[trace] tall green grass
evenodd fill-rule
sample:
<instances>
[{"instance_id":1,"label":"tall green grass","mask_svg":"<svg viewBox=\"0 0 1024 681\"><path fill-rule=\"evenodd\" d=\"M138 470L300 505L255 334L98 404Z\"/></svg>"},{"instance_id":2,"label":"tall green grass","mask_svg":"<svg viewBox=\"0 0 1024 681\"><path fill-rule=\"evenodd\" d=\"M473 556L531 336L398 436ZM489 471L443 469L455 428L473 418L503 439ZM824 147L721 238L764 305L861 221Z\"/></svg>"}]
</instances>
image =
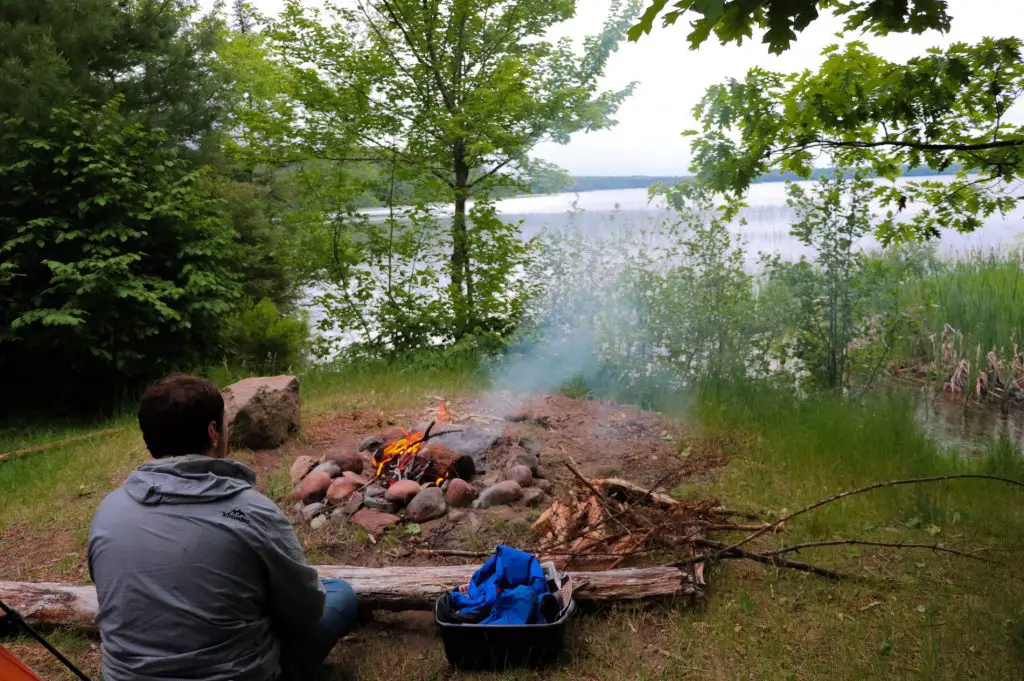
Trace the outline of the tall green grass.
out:
<instances>
[{"instance_id":1,"label":"tall green grass","mask_svg":"<svg viewBox=\"0 0 1024 681\"><path fill-rule=\"evenodd\" d=\"M697 416L705 428L747 434L751 455L728 472L733 478L722 483L727 488L744 488L752 501L773 509L794 509L836 492L887 480L983 472L1024 481L1024 457L1019 444L1008 440L991 442L982 456L967 456L954 448L944 447L925 434L915 417L914 396L900 393L874 394L857 401L831 392L801 396L792 390L764 381L732 381L703 386L696 403ZM860 533L867 527L896 527L901 535L920 536L924 526L948 533L969 530L975 539L1012 540L1024 545L1024 488L983 480L957 480L879 490L822 508L806 518L812 534L842 531Z\"/></svg>"},{"instance_id":2,"label":"tall green grass","mask_svg":"<svg viewBox=\"0 0 1024 681\"><path fill-rule=\"evenodd\" d=\"M939 264L933 271L907 283L903 293L909 306L916 306L921 312L925 333L941 334L946 324L964 335L963 349L972 361L978 346L983 357L990 349L997 349L1004 358L1012 354L1013 345L1024 341L1024 250L1006 253L975 254L963 259ZM933 349L933 344L922 338L916 349L927 357Z\"/></svg>"}]
</instances>

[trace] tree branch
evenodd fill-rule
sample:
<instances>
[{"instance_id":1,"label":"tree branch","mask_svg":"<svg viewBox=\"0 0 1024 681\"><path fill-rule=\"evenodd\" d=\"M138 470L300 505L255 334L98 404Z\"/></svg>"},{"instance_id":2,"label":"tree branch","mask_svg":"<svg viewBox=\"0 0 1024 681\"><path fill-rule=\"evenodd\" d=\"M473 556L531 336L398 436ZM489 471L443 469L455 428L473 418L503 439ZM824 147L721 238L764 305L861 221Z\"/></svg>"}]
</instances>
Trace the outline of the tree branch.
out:
<instances>
[{"instance_id":1,"label":"tree branch","mask_svg":"<svg viewBox=\"0 0 1024 681\"><path fill-rule=\"evenodd\" d=\"M960 152L981 151L993 149L1024 147L1024 139L995 140L990 142L953 144L947 143L931 143L895 140L866 141L817 139L806 143L794 145L776 150L771 153L784 153L790 150L799 150L813 147L828 148L865 148L894 147L936 152L947 151Z\"/></svg>"},{"instance_id":2,"label":"tree branch","mask_svg":"<svg viewBox=\"0 0 1024 681\"><path fill-rule=\"evenodd\" d=\"M823 506L848 497L887 487L936 482L963 479L978 479L996 481L1024 488L1024 482L1005 477L983 474L953 474L955 475L932 476L879 482L852 490L842 492L835 494L783 516L732 545L727 546L717 553L722 554L738 548L761 536L793 518L804 514Z\"/></svg>"},{"instance_id":3,"label":"tree branch","mask_svg":"<svg viewBox=\"0 0 1024 681\"><path fill-rule=\"evenodd\" d=\"M854 539L841 539L801 543L774 550L763 552L763 556L779 556L809 548L849 545L856 545L903 549L907 548L924 549L951 554L998 565L1004 565L1002 563L988 559L971 552L949 548L936 544L928 544L908 542L884 542Z\"/></svg>"}]
</instances>

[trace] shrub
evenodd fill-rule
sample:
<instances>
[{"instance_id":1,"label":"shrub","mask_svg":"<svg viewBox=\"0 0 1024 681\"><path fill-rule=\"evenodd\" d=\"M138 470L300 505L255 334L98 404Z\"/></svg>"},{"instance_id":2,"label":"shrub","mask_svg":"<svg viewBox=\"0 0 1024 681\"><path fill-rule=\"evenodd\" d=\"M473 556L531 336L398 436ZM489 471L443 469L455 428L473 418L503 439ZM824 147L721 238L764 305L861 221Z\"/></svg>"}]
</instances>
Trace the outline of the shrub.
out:
<instances>
[{"instance_id":1,"label":"shrub","mask_svg":"<svg viewBox=\"0 0 1024 681\"><path fill-rule=\"evenodd\" d=\"M261 372L271 372L299 365L304 359L309 343L309 326L305 316L284 316L271 300L265 298L257 302L247 301L231 320L228 342L228 349L231 359L247 368Z\"/></svg>"}]
</instances>

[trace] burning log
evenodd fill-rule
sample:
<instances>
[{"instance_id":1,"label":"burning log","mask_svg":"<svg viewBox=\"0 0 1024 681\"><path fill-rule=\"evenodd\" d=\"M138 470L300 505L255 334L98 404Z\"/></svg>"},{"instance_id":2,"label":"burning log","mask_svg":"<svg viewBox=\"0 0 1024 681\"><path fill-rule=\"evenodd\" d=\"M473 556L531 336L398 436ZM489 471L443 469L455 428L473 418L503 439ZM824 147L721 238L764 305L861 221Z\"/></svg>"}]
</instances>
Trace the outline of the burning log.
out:
<instances>
[{"instance_id":1,"label":"burning log","mask_svg":"<svg viewBox=\"0 0 1024 681\"><path fill-rule=\"evenodd\" d=\"M364 606L371 609L392 611L432 609L435 601L443 593L459 585L467 583L478 565L463 566L366 568L343 566L317 566L321 577L344 579L350 583ZM673 567L656 567L613 570L604 572L570 572L575 585L574 598L582 604L599 605L622 601L654 601L672 599L694 600L703 596L701 589L685 571ZM30 623L67 626L82 629L94 629L93 620L97 610L97 599L94 587L46 583L0 582L0 598L19 611Z\"/></svg>"}]
</instances>

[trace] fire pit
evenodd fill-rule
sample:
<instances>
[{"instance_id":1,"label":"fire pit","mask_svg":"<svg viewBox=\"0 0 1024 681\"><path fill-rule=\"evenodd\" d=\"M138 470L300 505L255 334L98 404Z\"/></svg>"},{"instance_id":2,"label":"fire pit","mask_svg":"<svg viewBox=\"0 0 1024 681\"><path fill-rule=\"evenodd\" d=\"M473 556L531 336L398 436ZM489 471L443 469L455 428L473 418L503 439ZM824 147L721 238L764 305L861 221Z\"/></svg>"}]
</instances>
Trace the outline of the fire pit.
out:
<instances>
[{"instance_id":1,"label":"fire pit","mask_svg":"<svg viewBox=\"0 0 1024 681\"><path fill-rule=\"evenodd\" d=\"M325 526L330 519L349 520L363 528L371 537L404 520L416 523L427 522L447 515L450 508L486 509L495 506L518 504L528 508L541 504L551 489L549 481L533 479L539 471L540 451L538 441L523 439L529 449L520 446L518 437L504 436L500 428L467 421L456 426L445 405L441 403L431 420L408 430L395 426L365 438L356 450L344 445L332 448L318 456L298 456L291 468L295 511L315 529Z\"/></svg>"},{"instance_id":2,"label":"fire pit","mask_svg":"<svg viewBox=\"0 0 1024 681\"><path fill-rule=\"evenodd\" d=\"M412 480L421 484L433 484L439 487L452 478L470 479L475 473L476 467L472 456L458 454L441 445L426 445L433 438L463 431L456 429L450 429L433 432L437 422L433 420L424 431L409 432L402 429L403 437L386 444L382 441L372 443L368 446L375 469L375 479L387 488L402 480Z\"/></svg>"}]
</instances>

